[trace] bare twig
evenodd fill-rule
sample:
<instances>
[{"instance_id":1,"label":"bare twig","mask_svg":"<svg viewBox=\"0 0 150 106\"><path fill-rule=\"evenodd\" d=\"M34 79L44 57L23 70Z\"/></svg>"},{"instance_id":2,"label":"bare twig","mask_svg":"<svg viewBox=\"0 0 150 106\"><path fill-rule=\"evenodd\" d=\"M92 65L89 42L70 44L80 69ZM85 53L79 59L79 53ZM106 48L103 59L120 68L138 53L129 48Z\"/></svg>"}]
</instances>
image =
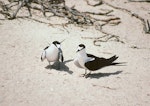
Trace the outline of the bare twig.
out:
<instances>
[{"instance_id":1,"label":"bare twig","mask_svg":"<svg viewBox=\"0 0 150 106\"><path fill-rule=\"evenodd\" d=\"M147 33L150 33L150 25L148 19L147 22Z\"/></svg>"},{"instance_id":2,"label":"bare twig","mask_svg":"<svg viewBox=\"0 0 150 106\"><path fill-rule=\"evenodd\" d=\"M101 46L96 44L98 42L106 42L113 38L115 38L115 41L122 43L123 43L125 42L121 40L120 41L119 36L112 34L109 33L104 31L101 25L100 24L96 24L98 25L95 25L95 29L99 30L101 32L106 36L103 37L107 37L103 40L99 39L97 39L93 41L94 45L99 46Z\"/></svg>"},{"instance_id":3,"label":"bare twig","mask_svg":"<svg viewBox=\"0 0 150 106\"><path fill-rule=\"evenodd\" d=\"M104 35L104 36L96 38L92 38L94 39L93 43L95 44L93 45L99 46L95 43L100 42L106 42L112 40L112 39L118 42L124 43L125 42L121 41L117 35L111 34L103 30L103 26L108 25L106 24L117 25L121 22L119 17L109 17L105 19L98 19L91 16L94 15L103 15L108 16L109 13L113 12L113 10L109 10L102 12L97 13L93 12L88 12L90 11L85 12L81 12L76 9L73 7L71 7L71 8L65 5L65 1L63 0L50 0L52 1L44 0L21 0L23 1L17 0L15 1L11 0L11 3L18 2L17 8L13 14L13 16L11 17L9 11L7 11L8 10L12 8L13 6L17 6L15 5L7 6L8 9L4 13L4 8L1 12L7 16L7 14L12 19L16 18L16 16L19 10L24 6L26 6L28 9L28 13L29 11L30 16L32 16L30 8L31 9L32 9L44 12L43 13L45 17L47 15L44 13L48 12L52 13L54 17L55 16L65 18L69 19L68 20L68 21L66 24L66 25L71 23L81 25L92 26L94 25L96 30L97 30L103 33ZM37 19L26 17L24 17L33 20L37 22L47 24L53 27L53 24L41 21ZM91 5L92 6L94 7L102 4L102 0L98 0L100 1L96 4L95 5ZM96 22L100 22L98 21L105 23L103 24L95 25ZM69 34L69 32L65 27L64 25L60 24L58 25L61 25ZM33 6L31 5L31 3L35 3L37 5ZM86 0L88 5L90 5L90 3ZM58 4L61 2L62 3L63 1L63 5ZM19 18L18 16L17 18ZM56 25L55 23L54 25Z\"/></svg>"},{"instance_id":4,"label":"bare twig","mask_svg":"<svg viewBox=\"0 0 150 106\"><path fill-rule=\"evenodd\" d=\"M114 11L112 10L107 11L109 12L102 12L104 13L100 12L97 13L93 12L83 12L83 13L95 15L107 15L112 12Z\"/></svg>"},{"instance_id":5,"label":"bare twig","mask_svg":"<svg viewBox=\"0 0 150 106\"><path fill-rule=\"evenodd\" d=\"M112 88L107 86L103 86L92 84L95 88L96 86L99 87L105 88L111 90L118 90L116 88Z\"/></svg>"},{"instance_id":6,"label":"bare twig","mask_svg":"<svg viewBox=\"0 0 150 106\"><path fill-rule=\"evenodd\" d=\"M123 8L117 7L104 1L103 2L103 3L113 8L123 11L127 12L129 14L134 17L138 19L142 22L143 26L143 31L144 29L145 33L149 33L147 28L146 27L146 23L144 19L137 14L132 12L129 10Z\"/></svg>"},{"instance_id":7,"label":"bare twig","mask_svg":"<svg viewBox=\"0 0 150 106\"><path fill-rule=\"evenodd\" d=\"M5 11L0 11L1 14L5 16L5 18L10 18L11 16L12 15Z\"/></svg>"},{"instance_id":8,"label":"bare twig","mask_svg":"<svg viewBox=\"0 0 150 106\"><path fill-rule=\"evenodd\" d=\"M130 2L150 2L150 0L127 0Z\"/></svg>"}]
</instances>

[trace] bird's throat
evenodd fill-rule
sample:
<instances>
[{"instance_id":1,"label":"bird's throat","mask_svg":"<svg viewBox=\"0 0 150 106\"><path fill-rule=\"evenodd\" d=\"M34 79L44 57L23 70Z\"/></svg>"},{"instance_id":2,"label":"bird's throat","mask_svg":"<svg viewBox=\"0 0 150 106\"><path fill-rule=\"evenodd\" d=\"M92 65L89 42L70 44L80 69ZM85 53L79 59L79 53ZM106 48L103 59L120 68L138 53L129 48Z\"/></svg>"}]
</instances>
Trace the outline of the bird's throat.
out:
<instances>
[{"instance_id":1,"label":"bird's throat","mask_svg":"<svg viewBox=\"0 0 150 106\"><path fill-rule=\"evenodd\" d=\"M79 57L85 59L87 58L87 55L85 49L84 49L80 51L79 50L78 55Z\"/></svg>"}]
</instances>

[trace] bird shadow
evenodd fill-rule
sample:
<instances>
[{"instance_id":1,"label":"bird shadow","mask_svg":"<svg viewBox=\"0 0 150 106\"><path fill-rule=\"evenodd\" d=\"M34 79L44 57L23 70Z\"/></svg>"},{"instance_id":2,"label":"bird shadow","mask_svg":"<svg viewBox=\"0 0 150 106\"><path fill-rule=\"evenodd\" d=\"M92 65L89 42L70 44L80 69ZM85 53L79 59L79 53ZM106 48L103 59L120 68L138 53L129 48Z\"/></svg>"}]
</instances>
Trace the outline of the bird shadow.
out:
<instances>
[{"instance_id":1,"label":"bird shadow","mask_svg":"<svg viewBox=\"0 0 150 106\"><path fill-rule=\"evenodd\" d=\"M70 74L72 74L74 72L70 70L68 66L66 66L66 63L73 61L73 59L69 59L71 60L67 60L63 62L56 62L52 65L48 65L44 68L49 69L54 69L58 71L64 71ZM59 68L59 66L60 66L60 67Z\"/></svg>"},{"instance_id":2,"label":"bird shadow","mask_svg":"<svg viewBox=\"0 0 150 106\"><path fill-rule=\"evenodd\" d=\"M88 78L97 78L98 79L102 77L108 77L112 75L117 75L122 73L122 71L115 71L117 72L109 73L99 73L89 74L85 77Z\"/></svg>"}]
</instances>

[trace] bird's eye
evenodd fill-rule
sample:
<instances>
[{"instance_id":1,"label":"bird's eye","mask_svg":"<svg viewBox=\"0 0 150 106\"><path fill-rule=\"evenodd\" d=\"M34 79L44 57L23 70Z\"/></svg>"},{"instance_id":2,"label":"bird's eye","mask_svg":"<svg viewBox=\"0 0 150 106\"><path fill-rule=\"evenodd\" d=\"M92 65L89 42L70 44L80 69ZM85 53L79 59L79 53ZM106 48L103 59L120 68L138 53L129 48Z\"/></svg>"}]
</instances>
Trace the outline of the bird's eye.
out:
<instances>
[{"instance_id":1,"label":"bird's eye","mask_svg":"<svg viewBox=\"0 0 150 106\"><path fill-rule=\"evenodd\" d=\"M78 50L82 50L84 48L79 46L78 49Z\"/></svg>"}]
</instances>

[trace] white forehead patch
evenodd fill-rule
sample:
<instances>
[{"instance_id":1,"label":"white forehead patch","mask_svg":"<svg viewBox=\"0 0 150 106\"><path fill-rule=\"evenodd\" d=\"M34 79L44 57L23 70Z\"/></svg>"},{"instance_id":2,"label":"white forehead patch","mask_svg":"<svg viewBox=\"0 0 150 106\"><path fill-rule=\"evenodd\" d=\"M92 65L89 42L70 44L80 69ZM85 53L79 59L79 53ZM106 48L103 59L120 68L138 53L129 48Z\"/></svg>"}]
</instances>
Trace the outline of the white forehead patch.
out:
<instances>
[{"instance_id":1,"label":"white forehead patch","mask_svg":"<svg viewBox=\"0 0 150 106\"><path fill-rule=\"evenodd\" d=\"M79 47L78 45L78 50L84 49L82 48L84 47Z\"/></svg>"}]
</instances>

